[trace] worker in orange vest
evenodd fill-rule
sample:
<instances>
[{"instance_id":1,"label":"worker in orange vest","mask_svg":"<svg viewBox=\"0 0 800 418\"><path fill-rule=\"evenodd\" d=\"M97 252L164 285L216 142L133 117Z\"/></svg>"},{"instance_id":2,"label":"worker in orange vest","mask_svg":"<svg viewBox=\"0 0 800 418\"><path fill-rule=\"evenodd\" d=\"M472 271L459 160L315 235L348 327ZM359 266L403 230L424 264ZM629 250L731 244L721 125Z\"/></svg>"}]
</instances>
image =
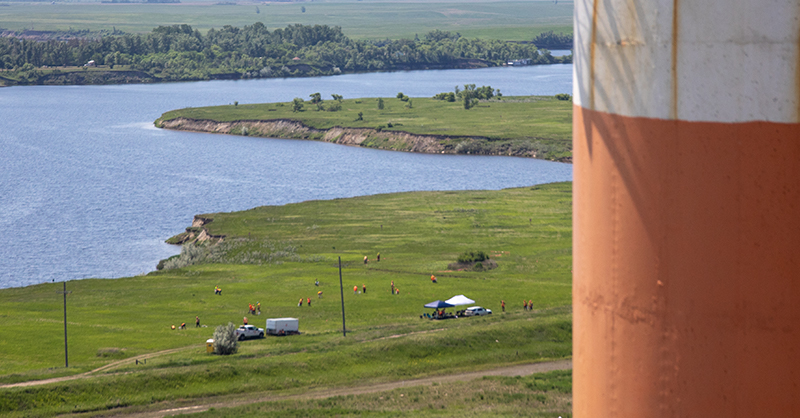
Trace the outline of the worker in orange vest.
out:
<instances>
[{"instance_id":1,"label":"worker in orange vest","mask_svg":"<svg viewBox=\"0 0 800 418\"><path fill-rule=\"evenodd\" d=\"M357 294L358 290L358 288L356 284L354 287L354 294Z\"/></svg>"}]
</instances>

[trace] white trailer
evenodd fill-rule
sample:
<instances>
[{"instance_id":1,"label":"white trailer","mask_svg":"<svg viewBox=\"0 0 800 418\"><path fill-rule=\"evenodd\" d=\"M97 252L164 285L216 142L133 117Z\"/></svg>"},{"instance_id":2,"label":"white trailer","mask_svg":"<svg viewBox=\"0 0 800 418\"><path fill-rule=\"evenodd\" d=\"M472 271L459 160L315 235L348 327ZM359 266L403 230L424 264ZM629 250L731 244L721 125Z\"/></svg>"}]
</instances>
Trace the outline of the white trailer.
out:
<instances>
[{"instance_id":1,"label":"white trailer","mask_svg":"<svg viewBox=\"0 0 800 418\"><path fill-rule=\"evenodd\" d=\"M299 321L295 318L271 318L266 320L266 332L271 335L282 335L299 334Z\"/></svg>"}]
</instances>

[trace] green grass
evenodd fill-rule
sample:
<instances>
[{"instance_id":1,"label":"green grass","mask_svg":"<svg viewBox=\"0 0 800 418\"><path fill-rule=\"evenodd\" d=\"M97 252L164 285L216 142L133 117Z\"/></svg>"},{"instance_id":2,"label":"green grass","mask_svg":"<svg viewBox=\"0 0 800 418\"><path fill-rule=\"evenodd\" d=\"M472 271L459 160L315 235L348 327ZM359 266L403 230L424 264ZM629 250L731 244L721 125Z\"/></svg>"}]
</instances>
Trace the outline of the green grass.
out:
<instances>
[{"instance_id":1,"label":"green grass","mask_svg":"<svg viewBox=\"0 0 800 418\"><path fill-rule=\"evenodd\" d=\"M192 417L212 417L231 418L261 416L285 417L326 416L346 417L350 416L433 417L448 416L471 417L491 416L508 417L571 417L571 371L555 371L522 377L485 377L476 381L427 386L414 386L377 393L334 397L318 400L290 400L266 402L231 408L214 408L202 413L188 415Z\"/></svg>"},{"instance_id":2,"label":"green grass","mask_svg":"<svg viewBox=\"0 0 800 418\"><path fill-rule=\"evenodd\" d=\"M174 348L189 348L136 365L133 359L107 372L132 371L128 374L101 374L94 378L46 386L0 390L0 413L12 416L48 415L78 411L99 411L124 405L138 405L266 390L289 393L311 387L338 387L494 367L571 356L571 183L559 184L495 191L401 193L258 208L242 212L205 215L214 219L207 227L212 234L225 234L229 248L221 263L197 265L124 279L68 282L69 369L64 369L61 284L48 284L0 290L0 348L4 361L0 363L0 382L6 383L80 373L122 358ZM216 325L242 321L248 303L261 302L263 315L250 321L263 327L266 317L299 317L303 335L244 342L239 353L229 357L206 355L203 347ZM496 313L486 317L433 322L419 318L425 302L465 294ZM493 255L500 267L486 272L445 272L447 264L469 250L481 250ZM342 337L337 258L342 256L348 336ZM533 300L536 312L522 312L522 298ZM312 307L296 307L299 297L313 298ZM351 287L366 284L369 292L354 296ZM208 328L194 328L193 319L197 314ZM290 250L271 258L262 256L289 246ZM389 294L391 280L401 291L398 296ZM190 326L185 330L170 330L183 321ZM500 313L499 300L506 300L507 313ZM223 296L213 295L214 285L223 288ZM438 284L429 283L432 272L440 279ZM321 301L314 298L318 289L324 292ZM372 261L365 266L362 261L365 255ZM373 261L379 251L383 260Z\"/></svg>"},{"instance_id":3,"label":"green grass","mask_svg":"<svg viewBox=\"0 0 800 418\"><path fill-rule=\"evenodd\" d=\"M550 30L567 33L572 33L573 2L563 1L556 5L549 1L485 1L463 2L364 1L252 4L220 5L216 0L203 2L187 2L183 4L118 4L46 2L37 3L9 2L7 7L0 7L0 20L2 28L15 30L30 29L49 31L74 29L107 30L114 28L127 32L148 32L158 25L188 24L204 32L211 28L220 28L224 25L239 27L261 22L273 29L293 24L341 26L345 34L356 39L412 38L417 34L421 36L434 29L458 32L464 36L508 40L530 40L541 32ZM301 13L301 7L305 7L306 13Z\"/></svg>"},{"instance_id":4,"label":"green grass","mask_svg":"<svg viewBox=\"0 0 800 418\"><path fill-rule=\"evenodd\" d=\"M328 129L335 126L363 128L380 128L384 130L426 135L439 135L453 137L479 136L489 138L488 142L479 144L481 149L492 150L491 154L505 154L512 150L534 150L540 158L561 159L571 156L572 102L541 96L505 97L500 100L482 101L475 107L465 111L461 102L449 102L427 98L412 98L412 109L405 108L406 103L396 98L384 98L385 108L379 111L375 98L348 99L343 101L342 110L334 112L313 110L315 105L306 103L302 112L293 112L291 103L278 103L190 108L166 112L159 120L170 120L180 117L224 122L281 119L292 119L317 129ZM392 149L409 145L404 143L385 143L381 140L376 139L360 144L371 147ZM463 137L440 141L443 145L454 146L465 141ZM359 112L363 113L363 120L356 120ZM335 102L329 100L323 103L326 107ZM248 134L259 134L252 130Z\"/></svg>"},{"instance_id":5,"label":"green grass","mask_svg":"<svg viewBox=\"0 0 800 418\"><path fill-rule=\"evenodd\" d=\"M291 103L245 104L184 109L167 112L159 119L169 120L181 117L221 121L287 119L297 120L308 126L320 129L327 129L335 126L373 128L382 124L384 130L409 132L416 134L459 136L482 136L492 139L549 139L561 142L571 141L572 103L545 96L505 97L501 100L483 101L473 108L465 111L461 102L449 102L427 98L412 98L413 106L410 110L404 107L407 103L395 98L384 98L385 110L378 110L375 98L366 98L343 100L341 111L330 112L313 110L314 105L307 102L302 112L293 112ZM363 112L363 120L356 120L358 112ZM323 104L327 106L335 102L327 99Z\"/></svg>"}]
</instances>

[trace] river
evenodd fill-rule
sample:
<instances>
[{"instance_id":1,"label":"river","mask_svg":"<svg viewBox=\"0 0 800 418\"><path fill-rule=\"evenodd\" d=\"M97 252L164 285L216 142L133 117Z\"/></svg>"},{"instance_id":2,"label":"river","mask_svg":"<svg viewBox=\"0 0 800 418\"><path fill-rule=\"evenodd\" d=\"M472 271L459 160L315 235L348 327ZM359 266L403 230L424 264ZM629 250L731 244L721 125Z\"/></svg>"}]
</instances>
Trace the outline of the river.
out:
<instances>
[{"instance_id":1,"label":"river","mask_svg":"<svg viewBox=\"0 0 800 418\"><path fill-rule=\"evenodd\" d=\"M497 189L572 179L572 165L531 159L500 157L413 154L342 146L326 143L165 131L154 128L152 122L165 111L191 106L288 101L320 91L324 99L334 93L347 97L393 97L400 91L412 97L427 97L465 84L490 85L506 95L549 95L572 92L572 64L484 69L372 73L331 77L101 86L35 86L0 88L0 229L7 240L0 248L0 288L93 277L114 279L153 271L158 261L180 251L162 241L189 226L195 214L249 209L257 206L405 191L432 190Z\"/></svg>"}]
</instances>

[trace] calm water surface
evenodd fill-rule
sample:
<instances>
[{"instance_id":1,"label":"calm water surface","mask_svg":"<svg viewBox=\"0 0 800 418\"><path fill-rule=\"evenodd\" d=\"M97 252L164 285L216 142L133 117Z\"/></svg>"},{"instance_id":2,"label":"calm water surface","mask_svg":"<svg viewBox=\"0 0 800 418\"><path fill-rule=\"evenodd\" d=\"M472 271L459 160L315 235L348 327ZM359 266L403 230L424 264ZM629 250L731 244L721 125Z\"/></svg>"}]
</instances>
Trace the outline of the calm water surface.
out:
<instances>
[{"instance_id":1,"label":"calm water surface","mask_svg":"<svg viewBox=\"0 0 800 418\"><path fill-rule=\"evenodd\" d=\"M348 98L381 96L394 97L399 90L412 97L429 96L465 84L490 85L508 95L571 93L572 65L366 74L314 78L200 82L142 85L48 87L43 86L0 88L0 229L7 238L0 250L0 288L93 277L117 278L153 271L158 261L180 251L162 241L189 226L195 214L248 209L256 206L403 191L430 190L496 189L572 179L572 165L518 158L413 154L347 147L324 143L163 131L153 127L151 122L167 110L191 106L286 101L320 91L325 98L334 92Z\"/></svg>"}]
</instances>

